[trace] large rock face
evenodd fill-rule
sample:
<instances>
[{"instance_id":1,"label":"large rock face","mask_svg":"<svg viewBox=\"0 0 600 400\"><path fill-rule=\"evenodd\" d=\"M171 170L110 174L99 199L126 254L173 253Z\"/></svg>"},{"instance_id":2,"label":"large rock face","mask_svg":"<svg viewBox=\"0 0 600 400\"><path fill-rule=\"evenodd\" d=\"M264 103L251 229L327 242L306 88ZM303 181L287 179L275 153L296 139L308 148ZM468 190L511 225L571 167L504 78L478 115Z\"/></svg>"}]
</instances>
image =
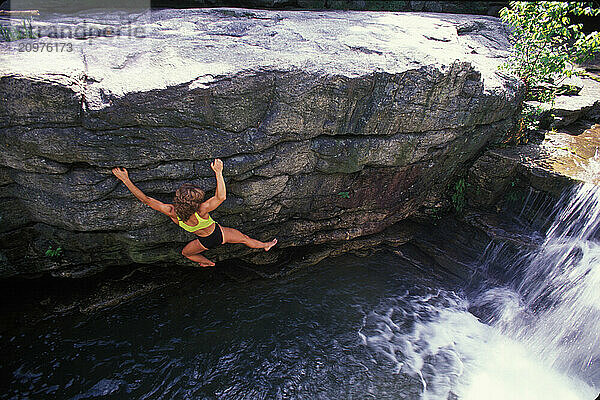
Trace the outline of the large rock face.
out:
<instances>
[{"instance_id":1,"label":"large rock face","mask_svg":"<svg viewBox=\"0 0 600 400\"><path fill-rule=\"evenodd\" d=\"M112 166L128 167L132 179L145 193L168 203L179 184L192 181L210 190L216 184L208 163L215 157L223 158L229 198L212 216L225 226L232 226L260 239L279 238L278 251L258 255L240 246L226 246L207 254L215 260L242 256L256 263L274 263L288 248L341 242L376 233L441 201L448 184L491 142L511 127L522 90L516 82L496 71L508 47L504 30L496 18L456 15L361 12L264 11L235 9L149 11L143 14L84 14L79 17L44 16L33 26L43 38L0 44L0 197L0 276L49 271L64 276L83 266L92 271L112 265L164 262L188 264L179 251L194 236L180 229L165 216L142 205L109 171ZM25 43L67 44L64 52L26 51ZM65 249L60 257L44 255L49 246ZM77 38L45 37L72 32ZM132 32L141 37L123 36Z\"/></svg>"},{"instance_id":2,"label":"large rock face","mask_svg":"<svg viewBox=\"0 0 600 400\"><path fill-rule=\"evenodd\" d=\"M0 3L3 6L10 7L15 10L36 9L42 12L53 12L70 13L102 7L107 3L112 7L118 6L131 10L137 8L151 7L160 8L236 7L286 10L330 10L391 11L409 11L488 15L498 16L500 8L508 6L509 1L457 1L445 0L441 1L369 0L129 0L120 4L95 0L20 0L10 4L6 2Z\"/></svg>"}]
</instances>

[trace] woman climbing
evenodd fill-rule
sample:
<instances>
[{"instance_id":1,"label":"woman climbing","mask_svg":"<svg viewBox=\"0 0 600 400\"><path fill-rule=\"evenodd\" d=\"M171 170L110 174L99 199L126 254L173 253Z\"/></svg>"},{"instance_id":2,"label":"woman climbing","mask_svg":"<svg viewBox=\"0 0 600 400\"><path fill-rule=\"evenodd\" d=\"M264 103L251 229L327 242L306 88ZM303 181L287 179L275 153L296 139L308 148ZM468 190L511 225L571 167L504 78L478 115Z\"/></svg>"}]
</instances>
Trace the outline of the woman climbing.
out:
<instances>
[{"instance_id":1,"label":"woman climbing","mask_svg":"<svg viewBox=\"0 0 600 400\"><path fill-rule=\"evenodd\" d=\"M146 195L132 183L125 168L113 168L112 171L115 176L124 183L133 194L146 205L169 216L172 221L187 231L195 234L199 237L187 244L182 251L182 255L204 267L216 265L199 253L226 243L242 243L251 248L261 248L268 252L277 242L276 238L266 243L251 238L235 229L221 226L212 219L209 213L218 207L226 198L226 191L224 179L222 174L223 168L223 163L219 158L210 164L215 173L217 184L215 195L204 202L204 190L190 184L183 184L177 190L174 197L173 204L165 204Z\"/></svg>"}]
</instances>

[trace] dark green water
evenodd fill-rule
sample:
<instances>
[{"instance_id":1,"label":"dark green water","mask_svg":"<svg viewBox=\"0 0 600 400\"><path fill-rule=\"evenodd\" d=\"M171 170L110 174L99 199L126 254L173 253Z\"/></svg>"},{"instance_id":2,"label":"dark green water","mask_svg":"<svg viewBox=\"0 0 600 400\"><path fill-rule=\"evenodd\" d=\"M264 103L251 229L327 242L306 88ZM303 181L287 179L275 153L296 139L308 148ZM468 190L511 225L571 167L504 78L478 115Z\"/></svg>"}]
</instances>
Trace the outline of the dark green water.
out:
<instances>
[{"instance_id":1,"label":"dark green water","mask_svg":"<svg viewBox=\"0 0 600 400\"><path fill-rule=\"evenodd\" d=\"M448 287L451 277L434 278L427 272L410 267L394 254L380 253L370 259L347 256L330 259L287 278L236 283L226 278L194 281L87 317L71 315L47 320L10 337L1 337L2 354L0 384L2 397L9 399L345 399L454 399L481 399L480 386L489 387L484 372L503 377L493 390L501 395L523 385L513 381L524 376L522 369L513 369L513 359L533 371L543 371L530 380L552 392L565 385L567 378L556 379L523 353L518 344L510 343L470 313L465 296L458 287ZM507 358L502 356L508 349L516 355ZM492 363L485 361L494 355L500 358Z\"/></svg>"},{"instance_id":2,"label":"dark green water","mask_svg":"<svg viewBox=\"0 0 600 400\"><path fill-rule=\"evenodd\" d=\"M416 271L405 268L393 255L381 255L374 258L343 257L328 261L288 278L240 283L227 280L190 283L186 286L149 296L97 314L90 318L64 317L47 321L16 337L3 337L2 374L7 398L93 398L105 394L112 398L324 398L362 398L368 393L383 395L388 391L411 391L414 379L400 376L395 381L380 385L374 377L379 373L389 375L384 365L379 371L363 365L373 357L358 336L365 314L384 299L406 290L427 291L423 284L426 280Z\"/></svg>"}]
</instances>

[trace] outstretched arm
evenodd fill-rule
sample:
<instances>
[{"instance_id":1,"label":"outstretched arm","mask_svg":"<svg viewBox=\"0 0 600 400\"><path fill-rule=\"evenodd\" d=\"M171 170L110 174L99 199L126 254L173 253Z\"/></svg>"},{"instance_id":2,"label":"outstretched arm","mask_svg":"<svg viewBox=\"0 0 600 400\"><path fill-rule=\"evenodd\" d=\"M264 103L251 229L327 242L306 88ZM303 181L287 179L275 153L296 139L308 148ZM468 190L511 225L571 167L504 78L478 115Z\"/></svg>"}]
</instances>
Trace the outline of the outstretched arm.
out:
<instances>
[{"instance_id":1,"label":"outstretched arm","mask_svg":"<svg viewBox=\"0 0 600 400\"><path fill-rule=\"evenodd\" d=\"M115 176L124 183L127 187L134 195L136 197L145 204L149 206L153 209L161 212L169 216L173 215L173 206L170 204L165 204L144 194L141 190L134 185L129 178L127 170L124 168L113 168L112 171Z\"/></svg>"},{"instance_id":2,"label":"outstretched arm","mask_svg":"<svg viewBox=\"0 0 600 400\"><path fill-rule=\"evenodd\" d=\"M216 159L212 164L211 162L211 167L215 173L217 184L215 195L208 200L202 204L202 212L209 212L217 208L226 198L226 189L224 179L222 174L223 168L223 163L220 159Z\"/></svg>"}]
</instances>

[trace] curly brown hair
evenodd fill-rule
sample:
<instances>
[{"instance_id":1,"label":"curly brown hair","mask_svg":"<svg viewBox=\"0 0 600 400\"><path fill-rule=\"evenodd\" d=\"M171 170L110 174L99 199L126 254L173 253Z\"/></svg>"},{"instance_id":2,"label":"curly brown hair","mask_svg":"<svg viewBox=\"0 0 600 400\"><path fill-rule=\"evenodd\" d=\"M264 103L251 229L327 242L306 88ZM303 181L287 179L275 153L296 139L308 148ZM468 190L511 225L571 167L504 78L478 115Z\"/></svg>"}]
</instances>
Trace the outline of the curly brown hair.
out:
<instances>
[{"instance_id":1,"label":"curly brown hair","mask_svg":"<svg viewBox=\"0 0 600 400\"><path fill-rule=\"evenodd\" d=\"M176 214L183 221L187 221L198 209L202 203L205 195L204 191L198 187L187 183L180 186L177 190L174 197L173 203Z\"/></svg>"}]
</instances>

